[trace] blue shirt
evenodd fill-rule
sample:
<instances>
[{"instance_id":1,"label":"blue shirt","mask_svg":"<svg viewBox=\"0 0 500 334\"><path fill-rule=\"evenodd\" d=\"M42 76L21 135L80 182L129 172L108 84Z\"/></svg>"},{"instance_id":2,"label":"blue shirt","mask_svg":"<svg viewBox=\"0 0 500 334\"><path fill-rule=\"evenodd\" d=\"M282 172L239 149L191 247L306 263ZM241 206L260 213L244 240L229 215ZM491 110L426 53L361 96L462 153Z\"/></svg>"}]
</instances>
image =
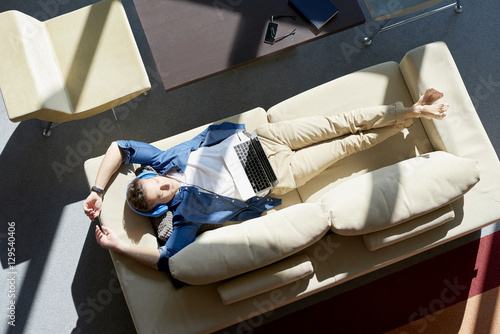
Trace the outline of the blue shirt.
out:
<instances>
[{"instance_id":1,"label":"blue shirt","mask_svg":"<svg viewBox=\"0 0 500 334\"><path fill-rule=\"evenodd\" d=\"M230 220L241 221L258 217L265 211L280 205L282 200L266 197L253 197L245 202L237 199L199 191L197 187L187 186L182 186L174 197L168 204L173 214L173 231L166 244L159 248L160 256L158 263L158 270L168 271L168 259L187 245L194 241L198 228L203 224L209 223L220 224ZM133 141L117 141L123 155L123 163L135 163L152 166L160 175L164 175L171 171L184 172L191 152L201 147L215 145L237 132L246 130L243 124L224 123L217 125L211 125L197 136L190 140L163 151L149 144Z\"/></svg>"}]
</instances>

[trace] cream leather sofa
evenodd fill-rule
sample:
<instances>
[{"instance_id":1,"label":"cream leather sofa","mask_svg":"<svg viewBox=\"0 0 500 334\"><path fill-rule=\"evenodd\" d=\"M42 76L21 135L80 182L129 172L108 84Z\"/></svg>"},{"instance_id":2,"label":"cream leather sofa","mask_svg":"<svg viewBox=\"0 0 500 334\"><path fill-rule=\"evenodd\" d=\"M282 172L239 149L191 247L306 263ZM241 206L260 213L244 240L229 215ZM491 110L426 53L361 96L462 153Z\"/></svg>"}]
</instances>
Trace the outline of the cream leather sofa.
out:
<instances>
[{"instance_id":1,"label":"cream leather sofa","mask_svg":"<svg viewBox=\"0 0 500 334\"><path fill-rule=\"evenodd\" d=\"M410 106L427 87L436 87L445 93L445 101L451 105L448 116L441 121L418 120L409 128L371 149L344 159L299 189L282 197L283 205L257 219L228 226L204 233L193 243L174 256L170 262L172 274L190 283L177 289L168 275L143 266L117 253L110 252L138 333L190 333L213 332L342 283L477 230L500 219L500 163L480 121L447 46L438 41L410 51L400 63L387 62L342 77L305 92L274 106L267 111L257 108L233 117L229 121L246 124L249 131L264 122L272 122L311 115L327 115L355 108L401 101ZM377 197L365 184L396 174L402 179L418 180L418 191L408 194L406 188L387 201L397 201L408 195L406 203L415 204L411 196L432 196L434 182L431 173L437 166L454 173L447 187L466 182L459 194L453 194L431 209L420 210L392 225L372 227L380 222L369 222L370 226L350 228L336 227L336 201L358 193L357 201L368 208L367 220L392 214L369 206ZM125 203L125 188L134 175L134 166L123 166L106 191L100 223L116 230L124 241L143 246L158 247L149 219L134 214ZM201 127L152 144L164 149L191 138L206 127ZM85 167L89 185L93 183L102 157L87 160ZM428 154L454 157L444 162L429 158ZM394 238L402 227L406 228L401 241ZM460 170L455 158L466 162L464 171ZM438 193L458 191L439 186ZM434 161L435 165L428 165L424 160ZM421 231L419 226L427 226L427 231ZM354 203L353 213L360 211Z\"/></svg>"}]
</instances>

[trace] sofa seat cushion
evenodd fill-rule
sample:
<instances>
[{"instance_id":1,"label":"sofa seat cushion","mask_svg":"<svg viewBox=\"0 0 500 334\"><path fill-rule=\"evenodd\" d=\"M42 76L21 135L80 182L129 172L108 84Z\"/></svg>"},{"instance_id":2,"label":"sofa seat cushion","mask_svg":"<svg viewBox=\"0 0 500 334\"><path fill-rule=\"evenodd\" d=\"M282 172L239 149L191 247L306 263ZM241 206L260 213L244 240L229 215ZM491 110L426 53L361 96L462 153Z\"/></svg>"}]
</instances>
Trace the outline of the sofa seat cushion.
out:
<instances>
[{"instance_id":1,"label":"sofa seat cushion","mask_svg":"<svg viewBox=\"0 0 500 334\"><path fill-rule=\"evenodd\" d=\"M192 243L173 256L169 261L170 271L173 277L188 284L197 285L208 284L230 278L268 265L294 254L319 240L331 228L329 214L324 205L317 203L302 203L281 210L268 215L203 233Z\"/></svg>"},{"instance_id":2,"label":"sofa seat cushion","mask_svg":"<svg viewBox=\"0 0 500 334\"><path fill-rule=\"evenodd\" d=\"M401 224L379 231L362 235L367 248L372 251L388 246L415 236L439 226L455 218L455 213L451 204L449 204L440 208Z\"/></svg>"},{"instance_id":3,"label":"sofa seat cushion","mask_svg":"<svg viewBox=\"0 0 500 334\"><path fill-rule=\"evenodd\" d=\"M223 303L227 305L243 300L268 291L273 290L301 279L313 273L313 267L310 258L306 255L296 255L243 275L222 284L217 289Z\"/></svg>"},{"instance_id":4,"label":"sofa seat cushion","mask_svg":"<svg viewBox=\"0 0 500 334\"><path fill-rule=\"evenodd\" d=\"M441 151L429 153L388 166L376 170L351 179L332 189L321 198L320 202L325 204L332 214L332 231L347 236L364 234L379 231L402 223L430 212L451 202L463 195L479 181L479 169L476 160L457 157L451 154Z\"/></svg>"}]
</instances>

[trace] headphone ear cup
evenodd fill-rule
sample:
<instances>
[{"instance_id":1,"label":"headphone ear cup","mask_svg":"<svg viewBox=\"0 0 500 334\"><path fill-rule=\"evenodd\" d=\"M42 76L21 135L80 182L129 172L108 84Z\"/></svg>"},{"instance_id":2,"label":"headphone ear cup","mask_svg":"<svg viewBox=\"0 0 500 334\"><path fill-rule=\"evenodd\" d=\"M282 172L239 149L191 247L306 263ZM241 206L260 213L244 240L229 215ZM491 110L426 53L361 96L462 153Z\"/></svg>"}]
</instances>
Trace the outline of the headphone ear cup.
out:
<instances>
[{"instance_id":1,"label":"headphone ear cup","mask_svg":"<svg viewBox=\"0 0 500 334\"><path fill-rule=\"evenodd\" d=\"M168 211L169 208L168 205L164 204L161 204L157 206L150 212L149 212L151 215L151 217L158 217L164 214Z\"/></svg>"}]
</instances>

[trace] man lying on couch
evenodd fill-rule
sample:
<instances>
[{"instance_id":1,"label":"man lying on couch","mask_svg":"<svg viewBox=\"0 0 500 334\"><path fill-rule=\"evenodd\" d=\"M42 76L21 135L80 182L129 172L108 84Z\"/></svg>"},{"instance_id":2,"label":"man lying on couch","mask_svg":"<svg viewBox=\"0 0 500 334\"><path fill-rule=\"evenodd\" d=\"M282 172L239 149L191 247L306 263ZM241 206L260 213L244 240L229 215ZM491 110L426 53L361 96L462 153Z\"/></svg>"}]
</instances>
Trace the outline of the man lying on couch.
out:
<instances>
[{"instance_id":1,"label":"man lying on couch","mask_svg":"<svg viewBox=\"0 0 500 334\"><path fill-rule=\"evenodd\" d=\"M224 145L231 136L243 133L244 125L228 123L213 125L191 140L163 151L144 143L129 141L118 141L111 144L100 167L91 193L84 202L84 211L91 220L99 217L102 205L103 190L113 175L123 163L134 163L151 166L158 174L151 172L142 173L130 183L127 192L127 202L135 212L148 216L155 216L170 210L173 214L173 231L166 244L158 249L146 248L127 244L121 241L112 230L104 226L100 229L96 226L96 239L101 247L114 250L161 271L168 271L168 259L193 241L200 226L207 223L220 224L230 220L239 221L258 217L265 211L281 204L280 200L267 197L254 197L245 201L241 198L219 152L220 145ZM370 148L411 125L412 118L443 119L448 109L448 104L433 104L444 95L435 89L428 89L412 107L405 107L399 102L394 105L366 108L327 117L318 116L265 124L255 130L280 183L271 190L270 194L280 195L299 187L342 158L359 151Z\"/></svg>"}]
</instances>

